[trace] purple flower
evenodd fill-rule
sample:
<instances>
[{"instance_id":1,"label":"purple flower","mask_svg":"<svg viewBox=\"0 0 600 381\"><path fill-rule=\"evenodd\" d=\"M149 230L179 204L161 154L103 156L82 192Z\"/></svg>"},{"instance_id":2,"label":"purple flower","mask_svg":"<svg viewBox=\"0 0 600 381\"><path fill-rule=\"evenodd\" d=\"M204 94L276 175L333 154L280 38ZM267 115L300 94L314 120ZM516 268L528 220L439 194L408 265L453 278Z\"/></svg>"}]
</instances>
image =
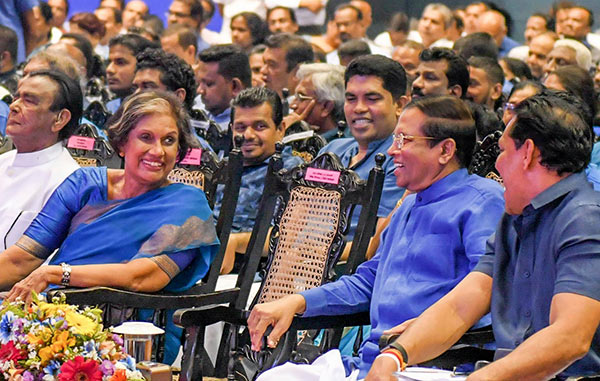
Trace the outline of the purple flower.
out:
<instances>
[{"instance_id":1,"label":"purple flower","mask_svg":"<svg viewBox=\"0 0 600 381\"><path fill-rule=\"evenodd\" d=\"M25 371L22 375L23 379L23 381L34 381L34 377L29 371Z\"/></svg>"},{"instance_id":2,"label":"purple flower","mask_svg":"<svg viewBox=\"0 0 600 381\"><path fill-rule=\"evenodd\" d=\"M121 336L117 334L113 334L112 337L113 341L120 346L124 345L123 344L123 340Z\"/></svg>"},{"instance_id":3,"label":"purple flower","mask_svg":"<svg viewBox=\"0 0 600 381\"><path fill-rule=\"evenodd\" d=\"M115 371L115 367L113 363L112 362L108 360L104 360L99 367L103 375L109 375L107 376L113 375Z\"/></svg>"}]
</instances>

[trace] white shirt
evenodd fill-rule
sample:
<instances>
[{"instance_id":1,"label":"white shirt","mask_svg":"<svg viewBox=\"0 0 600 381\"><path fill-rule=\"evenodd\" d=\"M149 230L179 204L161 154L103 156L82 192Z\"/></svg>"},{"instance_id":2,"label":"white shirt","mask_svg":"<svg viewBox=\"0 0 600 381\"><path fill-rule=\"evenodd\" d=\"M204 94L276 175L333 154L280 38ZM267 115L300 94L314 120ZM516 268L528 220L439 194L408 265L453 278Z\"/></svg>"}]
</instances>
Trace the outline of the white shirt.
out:
<instances>
[{"instance_id":1,"label":"white shirt","mask_svg":"<svg viewBox=\"0 0 600 381\"><path fill-rule=\"evenodd\" d=\"M36 152L18 154L15 149L0 155L0 214L0 251L4 250L18 240L45 204L56 188L73 172L79 167L62 143L60 142Z\"/></svg>"},{"instance_id":2,"label":"white shirt","mask_svg":"<svg viewBox=\"0 0 600 381\"><path fill-rule=\"evenodd\" d=\"M509 51L508 56L509 58L513 58L518 59L525 62L527 60L529 53L529 47L526 45L522 45L514 48Z\"/></svg>"},{"instance_id":3,"label":"white shirt","mask_svg":"<svg viewBox=\"0 0 600 381\"><path fill-rule=\"evenodd\" d=\"M371 54L377 54L385 56L391 59L391 49L383 47L377 45L372 41L367 39L363 39L369 46ZM338 52L337 49L326 55L326 60L328 64L332 64L339 65L340 63Z\"/></svg>"}]
</instances>

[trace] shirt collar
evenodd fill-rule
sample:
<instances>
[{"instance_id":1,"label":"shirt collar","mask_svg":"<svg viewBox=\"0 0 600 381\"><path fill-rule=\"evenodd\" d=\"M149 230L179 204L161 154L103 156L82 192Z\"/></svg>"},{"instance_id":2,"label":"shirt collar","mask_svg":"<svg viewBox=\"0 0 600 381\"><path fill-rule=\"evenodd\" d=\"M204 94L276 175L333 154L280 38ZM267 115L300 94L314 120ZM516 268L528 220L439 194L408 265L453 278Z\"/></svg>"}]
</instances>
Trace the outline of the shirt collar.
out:
<instances>
[{"instance_id":1,"label":"shirt collar","mask_svg":"<svg viewBox=\"0 0 600 381\"><path fill-rule=\"evenodd\" d=\"M51 146L41 150L33 152L25 153L17 153L11 166L18 167L31 167L46 163L51 161L58 157L62 153L63 147L62 142L58 142Z\"/></svg>"},{"instance_id":2,"label":"shirt collar","mask_svg":"<svg viewBox=\"0 0 600 381\"><path fill-rule=\"evenodd\" d=\"M454 185L463 183L469 175L466 168L461 168L451 173L432 184L427 188L417 193L417 204L424 203L428 203L438 198L444 194L448 189L453 187Z\"/></svg>"},{"instance_id":3,"label":"shirt collar","mask_svg":"<svg viewBox=\"0 0 600 381\"><path fill-rule=\"evenodd\" d=\"M582 182L587 183L587 179L584 170L570 175L554 184L533 198L530 204L524 210L524 214L529 211L530 208L537 210L570 192L581 187Z\"/></svg>"}]
</instances>

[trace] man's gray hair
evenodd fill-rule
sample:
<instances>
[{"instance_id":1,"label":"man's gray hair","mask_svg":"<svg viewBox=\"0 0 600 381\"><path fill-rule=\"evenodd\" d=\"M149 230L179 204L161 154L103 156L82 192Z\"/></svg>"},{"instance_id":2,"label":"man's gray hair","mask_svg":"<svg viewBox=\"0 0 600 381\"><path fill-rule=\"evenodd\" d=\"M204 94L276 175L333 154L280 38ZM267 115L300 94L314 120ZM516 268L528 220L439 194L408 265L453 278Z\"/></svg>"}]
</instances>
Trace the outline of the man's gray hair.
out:
<instances>
[{"instance_id":1,"label":"man's gray hair","mask_svg":"<svg viewBox=\"0 0 600 381\"><path fill-rule=\"evenodd\" d=\"M310 77L312 83L316 93L317 101L334 101L334 110L333 115L338 121L343 115L343 110L345 98L344 79L344 72L345 70L343 66L323 63L312 63L308 64L301 64L295 76L301 81L306 78Z\"/></svg>"},{"instance_id":2,"label":"man's gray hair","mask_svg":"<svg viewBox=\"0 0 600 381\"><path fill-rule=\"evenodd\" d=\"M445 29L448 29L451 25L453 14L450 8L449 8L445 5L441 3L432 3L427 5L424 9L422 14L424 14L426 11L433 10L437 11L441 13L444 20Z\"/></svg>"}]
</instances>

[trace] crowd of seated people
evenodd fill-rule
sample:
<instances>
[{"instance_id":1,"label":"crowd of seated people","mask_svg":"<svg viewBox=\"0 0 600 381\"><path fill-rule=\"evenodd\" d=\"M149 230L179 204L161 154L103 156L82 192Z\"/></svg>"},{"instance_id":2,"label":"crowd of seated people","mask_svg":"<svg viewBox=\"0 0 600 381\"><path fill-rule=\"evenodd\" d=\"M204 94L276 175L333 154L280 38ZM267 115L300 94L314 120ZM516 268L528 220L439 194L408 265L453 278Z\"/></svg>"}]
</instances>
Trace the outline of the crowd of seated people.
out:
<instances>
[{"instance_id":1,"label":"crowd of seated people","mask_svg":"<svg viewBox=\"0 0 600 381\"><path fill-rule=\"evenodd\" d=\"M469 379L546 379L600 375L600 281L592 267L600 254L599 213L600 191L600 35L593 32L595 9L564 0L529 15L522 36L515 36L512 14L493 3L476 1L456 10L441 2L423 4L419 19L412 20L402 11L390 16L388 29L371 39L372 8L369 1L354 0L328 8L326 0L170 0L165 26L143 0L102 0L91 12L69 13L69 0L8 0L0 8L0 265L7 269L0 280L9 300L26 299L52 285L108 286L137 291L185 291L205 276L219 244L214 223L223 207L223 186L218 186L212 211L201 189L169 182L168 175L193 147L211 151L223 160L237 137L243 158L241 189L224 257L221 274L237 273L255 224L269 164L279 142L299 124L325 142L319 153L333 153L364 181L382 153L384 178L374 240L357 272L326 285L254 307L248 320L253 349L259 351L268 326L267 347L275 346L295 315L314 316L370 311L371 327L357 354L342 353L343 372L371 380L390 380L392 373L444 353L467 329L492 323L497 346L506 356L470 375ZM120 157L120 168L81 168L65 145L81 124L92 125L95 136ZM478 142L497 132L494 175L470 173ZM305 161L286 144L280 157L288 170ZM196 239L164 242L167 226L175 226ZM377 345L382 333L399 333L399 338L382 350ZM206 29L215 12L223 13L223 31ZM360 211L354 211L346 239L352 242ZM279 378L275 368L260 376L265 380ZM173 362L176 352L169 350L164 362Z\"/></svg>"}]
</instances>

